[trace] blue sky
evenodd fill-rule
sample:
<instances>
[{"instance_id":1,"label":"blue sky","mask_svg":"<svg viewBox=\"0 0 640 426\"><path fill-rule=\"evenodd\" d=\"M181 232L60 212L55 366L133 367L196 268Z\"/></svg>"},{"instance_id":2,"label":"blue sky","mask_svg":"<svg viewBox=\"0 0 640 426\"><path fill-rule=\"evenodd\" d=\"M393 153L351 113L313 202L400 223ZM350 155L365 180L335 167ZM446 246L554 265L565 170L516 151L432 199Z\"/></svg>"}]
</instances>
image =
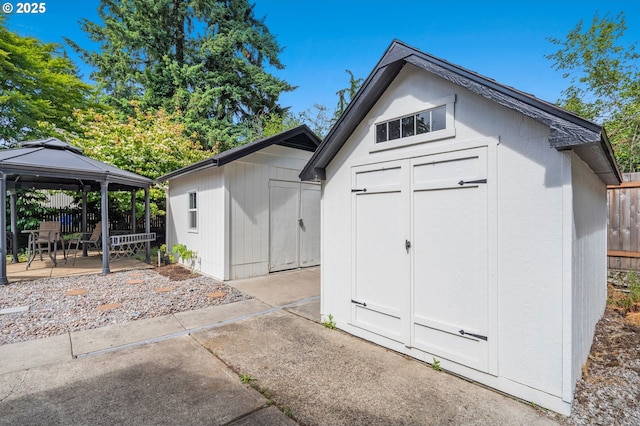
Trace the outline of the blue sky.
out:
<instances>
[{"instance_id":1,"label":"blue sky","mask_svg":"<svg viewBox=\"0 0 640 426\"><path fill-rule=\"evenodd\" d=\"M290 106L293 112L300 112L318 103L334 109L337 101L336 91L348 86L348 76L344 70L349 69L357 76L365 79L394 38L426 52L554 103L568 84L543 56L555 51L547 37L563 38L581 19L589 24L596 13L614 15L625 11L628 28L625 39L640 42L640 0L523 1L387 0L341 0L253 0L257 17L266 17L266 24L284 49L280 57L286 68L273 73L299 88L295 92L283 94L280 99L282 106ZM82 45L90 46L78 23L81 18L97 20L97 0L50 0L45 2L47 11L41 15L9 14L8 27L22 35L31 35L44 41L63 43L63 37L67 37ZM90 70L74 57L83 72L88 75ZM17 1L8 0L15 8Z\"/></svg>"}]
</instances>

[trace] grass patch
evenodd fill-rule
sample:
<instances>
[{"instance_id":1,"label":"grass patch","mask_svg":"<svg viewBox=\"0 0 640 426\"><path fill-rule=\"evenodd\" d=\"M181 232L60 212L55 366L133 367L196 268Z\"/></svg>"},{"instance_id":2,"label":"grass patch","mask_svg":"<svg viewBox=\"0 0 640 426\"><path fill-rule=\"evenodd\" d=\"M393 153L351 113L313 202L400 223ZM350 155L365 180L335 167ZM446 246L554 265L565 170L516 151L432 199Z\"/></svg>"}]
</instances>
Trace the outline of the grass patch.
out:
<instances>
[{"instance_id":1,"label":"grass patch","mask_svg":"<svg viewBox=\"0 0 640 426\"><path fill-rule=\"evenodd\" d=\"M431 365L431 368L436 371L440 371L442 370L440 365L440 361L438 360L437 360L434 356L433 361Z\"/></svg>"},{"instance_id":2,"label":"grass patch","mask_svg":"<svg viewBox=\"0 0 640 426\"><path fill-rule=\"evenodd\" d=\"M245 384L249 384L253 386L253 382L254 383L256 379L252 376L246 373L242 373L240 376L240 379L241 383Z\"/></svg>"},{"instance_id":3,"label":"grass patch","mask_svg":"<svg viewBox=\"0 0 640 426\"><path fill-rule=\"evenodd\" d=\"M292 419L294 418L293 414L293 410L289 407L282 404L278 404L272 397L272 393L268 390L259 386L255 378L247 373L240 373L240 380L243 384L247 384L264 396L267 400L265 404L267 407L271 406L275 406L288 417Z\"/></svg>"},{"instance_id":4,"label":"grass patch","mask_svg":"<svg viewBox=\"0 0 640 426\"><path fill-rule=\"evenodd\" d=\"M608 285L607 304L625 312L623 313L640 312L640 278L635 271L629 271L626 277L627 287L626 291L616 290L613 286Z\"/></svg>"},{"instance_id":5,"label":"grass patch","mask_svg":"<svg viewBox=\"0 0 640 426\"><path fill-rule=\"evenodd\" d=\"M329 314L327 319L324 321L322 323L323 326L330 329L336 329L336 324L333 318L332 314Z\"/></svg>"}]
</instances>

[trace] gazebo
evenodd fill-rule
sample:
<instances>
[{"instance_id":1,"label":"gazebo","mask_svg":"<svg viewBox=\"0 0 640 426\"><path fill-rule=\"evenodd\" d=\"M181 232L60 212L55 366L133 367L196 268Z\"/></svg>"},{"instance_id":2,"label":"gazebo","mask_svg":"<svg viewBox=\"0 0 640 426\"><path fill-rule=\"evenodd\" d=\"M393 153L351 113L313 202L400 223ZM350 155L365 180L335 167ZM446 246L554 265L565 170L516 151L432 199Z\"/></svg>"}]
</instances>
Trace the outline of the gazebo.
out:
<instances>
[{"instance_id":1,"label":"gazebo","mask_svg":"<svg viewBox=\"0 0 640 426\"><path fill-rule=\"evenodd\" d=\"M82 150L56 138L23 142L19 148L0 150L0 199L6 200L7 192L10 194L12 243L15 257L17 248L17 230L16 189L44 189L67 190L82 192L82 231L86 232L87 213L86 202L86 193L101 191L102 243L102 274L110 274L108 198L108 191L130 191L132 195L132 218L135 222L135 191L145 189L145 233L150 234L149 190L153 180L98 161L83 155ZM0 238L0 284L8 284L6 265L7 247L6 238ZM0 229L6 230L6 202L0 202ZM150 260L150 244L148 239L145 245L147 264Z\"/></svg>"}]
</instances>

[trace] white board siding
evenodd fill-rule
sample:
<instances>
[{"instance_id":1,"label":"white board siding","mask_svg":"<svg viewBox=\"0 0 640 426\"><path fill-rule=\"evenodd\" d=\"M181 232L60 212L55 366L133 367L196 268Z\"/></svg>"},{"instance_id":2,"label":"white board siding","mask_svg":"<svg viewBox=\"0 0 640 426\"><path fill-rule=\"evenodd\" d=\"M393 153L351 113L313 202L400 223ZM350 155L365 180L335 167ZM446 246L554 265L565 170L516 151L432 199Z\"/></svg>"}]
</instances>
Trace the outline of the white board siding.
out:
<instances>
[{"instance_id":1,"label":"white board siding","mask_svg":"<svg viewBox=\"0 0 640 426\"><path fill-rule=\"evenodd\" d=\"M477 372L462 365L442 360L447 369L566 414L570 407L563 399L563 280L564 274L563 253L563 155L549 146L547 127L516 112L502 107L482 97L407 65L379 100L326 169L326 180L323 187L322 267L322 316L333 315L339 327L354 334L430 362L430 355L351 325L351 287L354 265L350 192L352 167L486 145L486 138L500 143L494 148L494 169L488 172L496 176L497 264L493 279L497 281L498 303L490 314L497 317L497 377ZM374 142L374 123L421 110L428 101L455 94L455 137L381 152L370 152Z\"/></svg>"},{"instance_id":2,"label":"white board siding","mask_svg":"<svg viewBox=\"0 0 640 426\"><path fill-rule=\"evenodd\" d=\"M168 192L167 247L180 243L198 252L198 267L201 272L225 280L243 278L267 274L269 257L269 180L300 182L298 175L313 153L281 146L271 146L223 166L209 168L171 179ZM188 195L189 191L198 191L198 232L190 232L187 225Z\"/></svg>"},{"instance_id":3,"label":"white board siding","mask_svg":"<svg viewBox=\"0 0 640 426\"><path fill-rule=\"evenodd\" d=\"M581 367L587 359L593 339L596 323L603 315L606 305L606 256L607 228L606 187L579 157L572 155L573 222L572 290L571 294L572 306L572 374L570 386L574 387L581 374Z\"/></svg>"},{"instance_id":4,"label":"white board siding","mask_svg":"<svg viewBox=\"0 0 640 426\"><path fill-rule=\"evenodd\" d=\"M498 291L500 295L499 318L499 349L500 375L522 384L531 386L558 397L562 397L563 357L562 347L563 223L563 155L549 147L546 138L531 138L526 140L505 140L499 149L498 230L499 263L498 268Z\"/></svg>"},{"instance_id":5,"label":"white board siding","mask_svg":"<svg viewBox=\"0 0 640 426\"><path fill-rule=\"evenodd\" d=\"M225 279L225 181L223 171L215 168L191 173L171 180L168 194L170 199L167 224L167 245L169 249L175 244L185 244L189 249L197 251L198 257L197 268L204 273L220 279ZM192 191L197 191L198 213L198 227L197 232L188 231L188 193Z\"/></svg>"},{"instance_id":6,"label":"white board siding","mask_svg":"<svg viewBox=\"0 0 640 426\"><path fill-rule=\"evenodd\" d=\"M229 224L230 228L229 245L230 260L229 279L236 279L269 274L269 180L299 182L299 174L306 161L311 157L311 153L280 146L272 146L224 166L229 192Z\"/></svg>"}]
</instances>

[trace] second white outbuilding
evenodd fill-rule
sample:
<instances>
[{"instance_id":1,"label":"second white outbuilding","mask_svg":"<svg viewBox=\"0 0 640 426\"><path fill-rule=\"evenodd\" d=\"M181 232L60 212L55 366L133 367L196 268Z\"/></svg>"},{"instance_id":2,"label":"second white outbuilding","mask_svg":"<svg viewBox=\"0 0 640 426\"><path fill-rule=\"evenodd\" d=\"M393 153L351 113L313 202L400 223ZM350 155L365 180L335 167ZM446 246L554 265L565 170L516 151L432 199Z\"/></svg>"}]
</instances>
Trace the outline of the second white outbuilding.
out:
<instances>
[{"instance_id":1,"label":"second white outbuilding","mask_svg":"<svg viewBox=\"0 0 640 426\"><path fill-rule=\"evenodd\" d=\"M237 279L263 275L276 271L319 265L320 261L320 184L301 181L298 175L321 141L307 126L303 125L276 135L226 151L207 159L160 177L157 181L168 182L167 199L167 228L166 243L169 248L176 244L183 244L197 253L196 266L199 271L222 280Z\"/></svg>"}]
</instances>

